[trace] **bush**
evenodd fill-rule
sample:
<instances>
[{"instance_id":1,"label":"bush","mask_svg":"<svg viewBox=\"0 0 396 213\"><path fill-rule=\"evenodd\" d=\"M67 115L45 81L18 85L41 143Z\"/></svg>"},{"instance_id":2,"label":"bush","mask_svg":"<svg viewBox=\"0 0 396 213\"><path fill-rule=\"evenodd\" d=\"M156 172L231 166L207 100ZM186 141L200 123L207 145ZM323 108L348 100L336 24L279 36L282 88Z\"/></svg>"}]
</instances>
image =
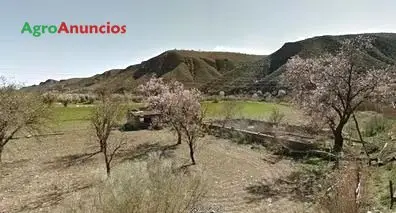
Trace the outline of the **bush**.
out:
<instances>
[{"instance_id":1,"label":"bush","mask_svg":"<svg viewBox=\"0 0 396 213\"><path fill-rule=\"evenodd\" d=\"M183 169L177 166L169 160L160 159L160 156L151 156L147 162L124 163L119 169L114 171L114 175L103 184L96 189L91 190L95 194L94 203L91 202L86 205L74 205L72 212L88 212L111 213L150 213L163 212L172 213L191 212L192 209L196 208L197 204L202 198L205 193L205 188L204 180L198 171L189 171L188 168Z\"/></svg>"},{"instance_id":2,"label":"bush","mask_svg":"<svg viewBox=\"0 0 396 213\"><path fill-rule=\"evenodd\" d=\"M124 131L135 131L147 128L147 127L142 125L142 123L136 120L130 119L132 120L128 120L122 127L121 130Z\"/></svg>"},{"instance_id":3,"label":"bush","mask_svg":"<svg viewBox=\"0 0 396 213\"><path fill-rule=\"evenodd\" d=\"M282 121L285 115L284 113L280 112L280 110L276 107L274 107L271 112L270 117L269 115L269 120L271 123L278 124Z\"/></svg>"},{"instance_id":4,"label":"bush","mask_svg":"<svg viewBox=\"0 0 396 213\"><path fill-rule=\"evenodd\" d=\"M327 189L326 196L319 199L320 207L322 208L322 212L335 213L354 213L363 212L365 204L367 202L365 194L365 187L367 186L365 182L366 174L361 168L350 163L350 164L342 168L334 173L330 179L329 177L328 185L331 187L324 187Z\"/></svg>"},{"instance_id":5,"label":"bush","mask_svg":"<svg viewBox=\"0 0 396 213\"><path fill-rule=\"evenodd\" d=\"M388 130L390 126L390 124L387 119L382 116L378 115L377 115L373 117L364 125L364 128L363 135L367 137L371 137L382 133Z\"/></svg>"}]
</instances>

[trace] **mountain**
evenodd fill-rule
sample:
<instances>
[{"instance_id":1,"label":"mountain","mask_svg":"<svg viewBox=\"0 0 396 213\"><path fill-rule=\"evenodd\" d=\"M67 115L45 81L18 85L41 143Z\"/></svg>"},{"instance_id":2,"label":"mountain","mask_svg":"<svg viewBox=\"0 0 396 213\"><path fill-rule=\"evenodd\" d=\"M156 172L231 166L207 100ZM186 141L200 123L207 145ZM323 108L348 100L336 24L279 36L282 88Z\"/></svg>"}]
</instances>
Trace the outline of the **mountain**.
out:
<instances>
[{"instance_id":1,"label":"mountain","mask_svg":"<svg viewBox=\"0 0 396 213\"><path fill-rule=\"evenodd\" d=\"M58 81L50 80L24 89L40 91L55 90L88 91L101 86L110 86L120 92L127 90L132 90L138 85L145 82L148 78L154 74L169 79L174 79L182 82L188 87L196 87L209 94L216 94L220 91L224 91L228 94L235 93L251 92L259 90L263 92L267 91L271 92L283 86L279 84L278 76L285 71L285 65L288 59L296 55L298 55L304 58L317 56L325 52L332 53L339 49L343 40L347 38L351 39L361 35L372 37L373 45L372 50L363 52L365 66L374 66L379 67L396 64L396 33L371 33L369 34L362 34L331 36L328 35L315 37L299 41L285 43L281 48L268 56L252 55L224 52L205 52L181 50L173 50L165 52L140 64L130 66L124 69L110 70L100 74L87 78L78 78Z\"/></svg>"},{"instance_id":2,"label":"mountain","mask_svg":"<svg viewBox=\"0 0 396 213\"><path fill-rule=\"evenodd\" d=\"M63 91L84 92L91 91L102 86L108 86L112 88L117 92L122 92L126 90L132 90L138 85L145 82L154 74L165 79L175 79L183 83L188 87L200 87L204 84L212 80L220 77L224 74L234 69L241 64L252 62L264 57L259 55L251 55L238 53L224 52L207 52L183 50L170 50L139 64L129 66L124 69L115 69L107 71L101 74L86 78L76 78L58 81L52 80L48 80L39 84L24 88L25 90L36 91L43 91L54 90Z\"/></svg>"},{"instance_id":3,"label":"mountain","mask_svg":"<svg viewBox=\"0 0 396 213\"><path fill-rule=\"evenodd\" d=\"M285 65L288 59L296 55L305 58L314 57L326 52L334 53L339 49L343 40L347 39L351 39L362 35L371 37L373 45L372 50L363 52L364 65L368 67L383 67L387 65L392 65L396 64L396 33L372 33L368 34L362 34L331 36L320 36L294 42L287 42L279 49L268 56L247 65L239 67L231 71L201 87L202 90L210 94L215 94L222 90L228 94L246 92L252 93L260 89L263 92L272 92L283 86L279 84L279 75L285 71Z\"/></svg>"}]
</instances>

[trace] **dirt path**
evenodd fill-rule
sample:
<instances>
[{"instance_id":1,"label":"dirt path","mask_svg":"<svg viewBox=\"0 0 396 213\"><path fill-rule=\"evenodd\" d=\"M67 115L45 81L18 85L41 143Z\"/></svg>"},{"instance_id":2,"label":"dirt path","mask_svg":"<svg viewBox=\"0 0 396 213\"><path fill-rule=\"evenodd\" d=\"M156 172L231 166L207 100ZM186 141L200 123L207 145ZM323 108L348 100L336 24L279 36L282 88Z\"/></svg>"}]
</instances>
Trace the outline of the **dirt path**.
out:
<instances>
[{"instance_id":1,"label":"dirt path","mask_svg":"<svg viewBox=\"0 0 396 213\"><path fill-rule=\"evenodd\" d=\"M230 143L228 140L215 139L213 136L205 138L206 146L200 150L198 157L205 166L205 170L212 179L212 188L207 197L207 203L212 206L219 208L223 212L237 213L238 212L263 212L264 209L267 212L279 212L279 208L285 205L287 200L276 200L271 197L279 195L272 195L270 191L263 189L263 186L271 185L280 178L286 178L293 171L292 162L286 160L282 160L274 164L268 162L262 159L270 157L266 154L252 150L247 146L242 146ZM290 212L284 209L280 212Z\"/></svg>"}]
</instances>

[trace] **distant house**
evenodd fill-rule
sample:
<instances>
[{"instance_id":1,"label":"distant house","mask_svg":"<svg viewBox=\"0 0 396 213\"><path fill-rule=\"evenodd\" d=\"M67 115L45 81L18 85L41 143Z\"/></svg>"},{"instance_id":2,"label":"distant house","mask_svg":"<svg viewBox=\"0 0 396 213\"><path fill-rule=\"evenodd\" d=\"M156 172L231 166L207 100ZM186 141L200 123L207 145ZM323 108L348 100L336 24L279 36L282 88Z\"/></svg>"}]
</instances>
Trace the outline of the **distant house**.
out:
<instances>
[{"instance_id":1,"label":"distant house","mask_svg":"<svg viewBox=\"0 0 396 213\"><path fill-rule=\"evenodd\" d=\"M159 128L158 124L154 122L156 121L154 120L159 120L161 113L156 111L151 110L131 109L133 110L128 110L127 115L127 122L124 126L125 131L126 130L132 130L147 129L151 127L155 128Z\"/></svg>"}]
</instances>

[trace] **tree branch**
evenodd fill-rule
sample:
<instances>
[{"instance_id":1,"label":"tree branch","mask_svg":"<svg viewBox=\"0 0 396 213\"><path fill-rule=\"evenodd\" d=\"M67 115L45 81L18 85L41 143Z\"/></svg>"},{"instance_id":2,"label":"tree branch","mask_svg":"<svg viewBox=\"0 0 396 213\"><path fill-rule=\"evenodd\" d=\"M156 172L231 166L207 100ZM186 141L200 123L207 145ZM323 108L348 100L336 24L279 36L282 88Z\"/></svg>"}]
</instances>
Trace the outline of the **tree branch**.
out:
<instances>
[{"instance_id":1,"label":"tree branch","mask_svg":"<svg viewBox=\"0 0 396 213\"><path fill-rule=\"evenodd\" d=\"M119 143L117 147L113 150L111 154L110 155L108 164L109 163L110 164L112 162L113 158L114 157L116 152L121 148L124 143L120 142L122 143Z\"/></svg>"},{"instance_id":2,"label":"tree branch","mask_svg":"<svg viewBox=\"0 0 396 213\"><path fill-rule=\"evenodd\" d=\"M337 108L333 103L331 106L335 111L336 111L340 118L341 119L342 118L342 114L341 110Z\"/></svg>"},{"instance_id":3,"label":"tree branch","mask_svg":"<svg viewBox=\"0 0 396 213\"><path fill-rule=\"evenodd\" d=\"M367 154L368 159L370 159L370 158L366 145L365 141L363 139L359 126L358 121L355 115L355 113L353 113L352 116L354 120L355 125L359 136L359 138L361 142L364 149L366 156Z\"/></svg>"},{"instance_id":4,"label":"tree branch","mask_svg":"<svg viewBox=\"0 0 396 213\"><path fill-rule=\"evenodd\" d=\"M5 137L3 141L1 141L2 145L1 143L2 146L6 145L9 141L22 127L23 126L18 126L15 130L11 132L9 136Z\"/></svg>"}]
</instances>

